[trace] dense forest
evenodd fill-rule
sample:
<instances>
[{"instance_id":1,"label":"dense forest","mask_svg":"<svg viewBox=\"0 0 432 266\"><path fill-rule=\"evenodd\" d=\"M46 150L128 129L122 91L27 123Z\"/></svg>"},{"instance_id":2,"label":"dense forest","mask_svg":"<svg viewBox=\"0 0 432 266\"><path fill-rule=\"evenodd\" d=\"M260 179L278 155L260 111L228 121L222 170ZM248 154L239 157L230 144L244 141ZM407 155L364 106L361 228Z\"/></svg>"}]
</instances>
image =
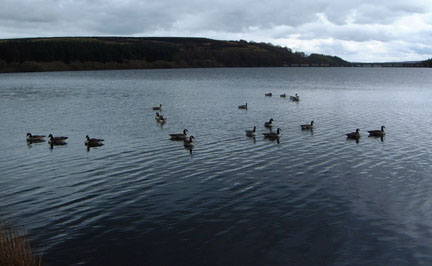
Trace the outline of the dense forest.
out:
<instances>
[{"instance_id":1,"label":"dense forest","mask_svg":"<svg viewBox=\"0 0 432 266\"><path fill-rule=\"evenodd\" d=\"M294 52L289 48L277 46L267 43L261 43L242 41L221 41L202 38L172 38L168 37L142 38L114 37L75 37L73 38L40 38L0 40L0 72L47 71L71 70L110 69L168 68L193 67L249 67L312 66L351 66L351 64L337 57L318 54L307 55L301 52Z\"/></svg>"}]
</instances>

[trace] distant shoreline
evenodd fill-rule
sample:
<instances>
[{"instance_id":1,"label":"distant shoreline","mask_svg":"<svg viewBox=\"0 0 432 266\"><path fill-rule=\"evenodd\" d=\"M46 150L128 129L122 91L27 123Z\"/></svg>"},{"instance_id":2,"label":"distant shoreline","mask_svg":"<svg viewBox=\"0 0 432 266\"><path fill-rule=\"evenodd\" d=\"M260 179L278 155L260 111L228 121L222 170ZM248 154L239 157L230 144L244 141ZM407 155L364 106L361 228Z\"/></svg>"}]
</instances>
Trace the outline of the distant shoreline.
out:
<instances>
[{"instance_id":1,"label":"distant shoreline","mask_svg":"<svg viewBox=\"0 0 432 266\"><path fill-rule=\"evenodd\" d=\"M203 38L157 37L140 38L122 37L57 37L53 38L33 38L0 40L0 73L62 71L103 70L138 69L202 68L229 67L432 67L431 60L418 62L384 63L352 63L335 56L316 54L307 55L302 52L293 52L290 48L277 46L267 43L248 42L243 40L237 41L222 41Z\"/></svg>"},{"instance_id":2,"label":"distant shoreline","mask_svg":"<svg viewBox=\"0 0 432 266\"><path fill-rule=\"evenodd\" d=\"M184 69L191 68L189 69L198 68L241 68L246 67L255 68L258 66L241 66L237 67L219 66L211 66L207 67L203 66L198 67L184 66L174 66L169 64L169 62L159 62L156 64L148 65L144 62L141 66L137 61L129 64L118 64L112 63L102 64L95 62L88 64L84 64L76 63L66 64L59 62L42 63L38 62L25 62L21 64L13 64L0 68L0 73L23 73L46 72L84 71L120 70L132 70L155 69ZM263 68L269 67L288 68L429 68L428 66L414 65L406 65L402 66L396 65L388 66L390 65L374 64L363 64L365 65L342 66L292 66L260 66ZM142 65L146 65L146 67L142 67Z\"/></svg>"}]
</instances>

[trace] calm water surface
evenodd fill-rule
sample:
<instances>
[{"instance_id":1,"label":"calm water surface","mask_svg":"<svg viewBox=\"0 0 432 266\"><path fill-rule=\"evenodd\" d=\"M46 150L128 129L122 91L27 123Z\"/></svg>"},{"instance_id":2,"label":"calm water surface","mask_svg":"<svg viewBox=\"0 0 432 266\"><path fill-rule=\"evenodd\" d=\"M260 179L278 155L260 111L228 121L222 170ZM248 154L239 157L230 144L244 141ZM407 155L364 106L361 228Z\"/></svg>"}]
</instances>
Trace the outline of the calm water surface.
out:
<instances>
[{"instance_id":1,"label":"calm water surface","mask_svg":"<svg viewBox=\"0 0 432 266\"><path fill-rule=\"evenodd\" d=\"M47 265L361 265L432 264L432 169L431 165L432 75L431 69L323 68L245 68L241 69L199 69L0 74L1 127L0 132L0 211L4 217L25 228ZM69 136L68 145L51 147L46 143L26 145L26 132ZM185 127L197 139L192 155L181 143L169 140L169 133L181 133ZM263 139L261 133L269 131L262 125L271 118L282 131L279 143ZM106 139L104 146L87 150L83 143L85 135ZM161 104L168 121L162 128L155 120L152 107ZM367 137L367 130L378 129L385 124L387 133L383 140ZM362 136L359 142L347 140L344 135L360 127ZM302 100L298 103L278 97L281 93L299 94ZM244 131L256 125L258 134L255 140L245 136ZM315 131L301 131L299 125L315 121ZM247 112L236 107L247 102L249 107ZM266 92L273 92L273 97L263 97Z\"/></svg>"}]
</instances>

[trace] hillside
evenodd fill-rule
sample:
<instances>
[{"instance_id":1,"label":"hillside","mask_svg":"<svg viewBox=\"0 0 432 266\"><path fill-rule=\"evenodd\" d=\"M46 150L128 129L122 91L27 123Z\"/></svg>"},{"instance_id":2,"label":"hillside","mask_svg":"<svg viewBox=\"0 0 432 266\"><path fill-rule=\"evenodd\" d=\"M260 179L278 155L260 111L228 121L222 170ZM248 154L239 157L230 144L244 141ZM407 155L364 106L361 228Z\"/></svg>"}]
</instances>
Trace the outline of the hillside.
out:
<instances>
[{"instance_id":1,"label":"hillside","mask_svg":"<svg viewBox=\"0 0 432 266\"><path fill-rule=\"evenodd\" d=\"M121 69L164 68L209 67L269 67L292 66L350 66L351 64L337 57L317 54L312 54L308 56L301 52L294 52L290 49L266 43L247 42L242 40L238 41L221 41L203 38L180 38L168 37L140 38L118 37L65 37L61 38L37 38L0 40L0 72L60 71L65 70Z\"/></svg>"}]
</instances>

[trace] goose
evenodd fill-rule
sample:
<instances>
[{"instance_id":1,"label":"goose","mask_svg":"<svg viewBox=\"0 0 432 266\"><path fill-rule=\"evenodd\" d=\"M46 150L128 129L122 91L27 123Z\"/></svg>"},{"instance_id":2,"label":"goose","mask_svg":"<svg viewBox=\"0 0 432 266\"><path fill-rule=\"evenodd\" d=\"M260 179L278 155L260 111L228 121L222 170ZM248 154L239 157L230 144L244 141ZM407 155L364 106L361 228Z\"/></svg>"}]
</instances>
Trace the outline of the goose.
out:
<instances>
[{"instance_id":1,"label":"goose","mask_svg":"<svg viewBox=\"0 0 432 266\"><path fill-rule=\"evenodd\" d=\"M32 135L31 133L27 133L26 136L27 141L37 142L41 142L44 141L45 135Z\"/></svg>"},{"instance_id":2,"label":"goose","mask_svg":"<svg viewBox=\"0 0 432 266\"><path fill-rule=\"evenodd\" d=\"M50 143L64 141L69 138L64 136L55 137L51 134L48 135L49 141Z\"/></svg>"},{"instance_id":3,"label":"goose","mask_svg":"<svg viewBox=\"0 0 432 266\"><path fill-rule=\"evenodd\" d=\"M274 139L278 138L281 130L282 129L278 128L276 134L275 132L265 133L261 133L265 136L263 137L266 138Z\"/></svg>"},{"instance_id":4,"label":"goose","mask_svg":"<svg viewBox=\"0 0 432 266\"><path fill-rule=\"evenodd\" d=\"M290 96L290 99L293 101L299 101L299 97L297 93L296 92L295 96Z\"/></svg>"},{"instance_id":5,"label":"goose","mask_svg":"<svg viewBox=\"0 0 432 266\"><path fill-rule=\"evenodd\" d=\"M86 136L85 145L104 145L101 143L105 140L104 139L90 138L87 134Z\"/></svg>"},{"instance_id":6,"label":"goose","mask_svg":"<svg viewBox=\"0 0 432 266\"><path fill-rule=\"evenodd\" d=\"M162 124L166 123L167 119L168 118L166 118L162 115L160 115L157 120L157 122Z\"/></svg>"},{"instance_id":7,"label":"goose","mask_svg":"<svg viewBox=\"0 0 432 266\"><path fill-rule=\"evenodd\" d=\"M48 144L52 145L50 146L53 147L51 146L61 145L65 145L68 144L64 141L69 138L67 137L62 136L58 137L53 137L52 133L51 135L50 133L48 136L49 139Z\"/></svg>"},{"instance_id":8,"label":"goose","mask_svg":"<svg viewBox=\"0 0 432 266\"><path fill-rule=\"evenodd\" d=\"M195 144L194 145L194 141L193 143L194 136L190 136L189 139L185 139L184 142L184 146L185 148L189 148L189 149L193 148Z\"/></svg>"},{"instance_id":9,"label":"goose","mask_svg":"<svg viewBox=\"0 0 432 266\"><path fill-rule=\"evenodd\" d=\"M346 134L347 138L352 139L356 139L360 138L360 132L359 134L360 129L357 128L355 132L353 132Z\"/></svg>"},{"instance_id":10,"label":"goose","mask_svg":"<svg viewBox=\"0 0 432 266\"><path fill-rule=\"evenodd\" d=\"M273 126L272 122L275 121L271 118L269 121L264 123L264 126L268 128L271 128Z\"/></svg>"},{"instance_id":11,"label":"goose","mask_svg":"<svg viewBox=\"0 0 432 266\"><path fill-rule=\"evenodd\" d=\"M374 130L368 131L369 135L369 136L380 137L384 136L385 135L385 131L384 130L385 126L383 126L385 125L381 126L381 130Z\"/></svg>"},{"instance_id":12,"label":"goose","mask_svg":"<svg viewBox=\"0 0 432 266\"><path fill-rule=\"evenodd\" d=\"M184 128L183 133L177 134L170 134L171 140L186 140L188 130L186 128L185 130Z\"/></svg>"},{"instance_id":13,"label":"goose","mask_svg":"<svg viewBox=\"0 0 432 266\"><path fill-rule=\"evenodd\" d=\"M159 107L154 107L151 109L156 110L161 110L162 106L162 104L160 104Z\"/></svg>"},{"instance_id":14,"label":"goose","mask_svg":"<svg viewBox=\"0 0 432 266\"><path fill-rule=\"evenodd\" d=\"M282 94L279 96L285 98L286 96L285 92L284 94Z\"/></svg>"},{"instance_id":15,"label":"goose","mask_svg":"<svg viewBox=\"0 0 432 266\"><path fill-rule=\"evenodd\" d=\"M266 93L265 96L267 96L271 97L272 95L272 93Z\"/></svg>"},{"instance_id":16,"label":"goose","mask_svg":"<svg viewBox=\"0 0 432 266\"><path fill-rule=\"evenodd\" d=\"M237 107L240 109L247 109L247 103L245 105L241 105Z\"/></svg>"},{"instance_id":17,"label":"goose","mask_svg":"<svg viewBox=\"0 0 432 266\"><path fill-rule=\"evenodd\" d=\"M309 124L307 124L301 125L301 129L304 130L314 129L313 128L314 121L310 121L312 122Z\"/></svg>"},{"instance_id":18,"label":"goose","mask_svg":"<svg viewBox=\"0 0 432 266\"><path fill-rule=\"evenodd\" d=\"M253 130L245 130L246 134L246 136L251 137L257 136L256 135L256 126L254 126Z\"/></svg>"}]
</instances>

